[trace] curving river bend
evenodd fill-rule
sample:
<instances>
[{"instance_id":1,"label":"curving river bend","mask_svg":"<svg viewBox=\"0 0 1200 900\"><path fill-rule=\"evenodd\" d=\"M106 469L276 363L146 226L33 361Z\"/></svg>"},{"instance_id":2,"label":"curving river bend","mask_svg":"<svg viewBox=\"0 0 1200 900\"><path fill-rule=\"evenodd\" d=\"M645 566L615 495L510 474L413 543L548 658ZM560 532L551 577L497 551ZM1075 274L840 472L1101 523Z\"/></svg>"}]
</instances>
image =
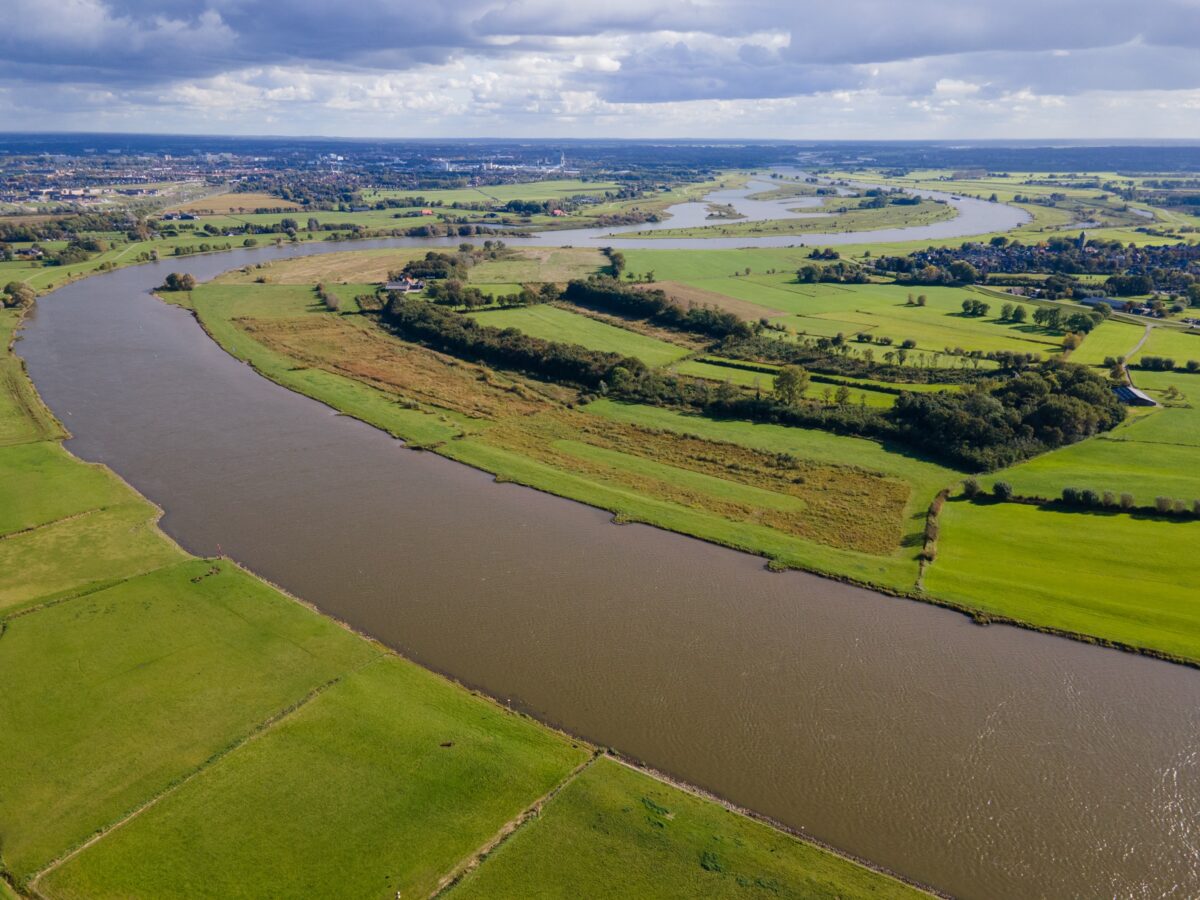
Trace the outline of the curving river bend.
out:
<instances>
[{"instance_id":1,"label":"curving river bend","mask_svg":"<svg viewBox=\"0 0 1200 900\"><path fill-rule=\"evenodd\" d=\"M147 294L179 261L167 261L87 279L41 299L18 347L41 394L74 435L69 448L84 459L105 462L166 511L162 527L196 554L223 553L415 659L514 705L897 871L963 897L1197 896L1200 885L1200 673L1183 667L1008 627L980 628L961 615L802 574L765 572L762 560L642 525L614 526L601 511L512 485L430 454L410 452L382 433L267 381L214 345L189 315ZM201 279L258 260L347 249L345 245L315 244L188 259L185 267ZM356 242L355 249L415 242Z\"/></svg>"}]
</instances>

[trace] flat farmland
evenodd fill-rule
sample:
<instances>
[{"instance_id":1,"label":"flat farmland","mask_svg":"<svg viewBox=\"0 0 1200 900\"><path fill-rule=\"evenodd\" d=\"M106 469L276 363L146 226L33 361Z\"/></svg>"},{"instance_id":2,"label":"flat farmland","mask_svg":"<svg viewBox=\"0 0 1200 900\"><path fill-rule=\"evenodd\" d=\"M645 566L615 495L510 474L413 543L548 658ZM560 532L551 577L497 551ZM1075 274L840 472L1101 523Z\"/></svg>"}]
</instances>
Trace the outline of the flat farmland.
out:
<instances>
[{"instance_id":1,"label":"flat farmland","mask_svg":"<svg viewBox=\"0 0 1200 900\"><path fill-rule=\"evenodd\" d=\"M851 340L859 332L892 339L892 347L872 346L876 357L907 340L915 341L919 351L942 352L952 347L966 350L1030 352L1048 356L1060 352L1061 337L1031 323L1017 324L999 321L1000 308L1005 301L1024 306L1031 320L1034 306L995 298L970 289L879 284L852 285L799 283L791 273L696 280L687 283L710 293L729 295L760 310L763 315L798 332L824 337L842 334L851 341L851 352L860 353L866 346ZM986 316L965 316L961 310L964 299L984 300L991 308ZM925 306L907 305L908 295L927 297Z\"/></svg>"},{"instance_id":2,"label":"flat farmland","mask_svg":"<svg viewBox=\"0 0 1200 900\"><path fill-rule=\"evenodd\" d=\"M958 500L947 503L943 510L937 560L926 570L924 585L931 594L954 600L975 609L1073 633L1078 633L1194 659L1200 655L1200 609L1195 602L1195 586L1200 576L1200 558L1188 550L1200 537L1200 521L1141 518L1118 513L1061 512L1014 503L974 503ZM1063 535L1071 535L1069 549L1054 554L1053 564L1039 564L1048 548L1063 548Z\"/></svg>"},{"instance_id":3,"label":"flat farmland","mask_svg":"<svg viewBox=\"0 0 1200 900\"><path fill-rule=\"evenodd\" d=\"M667 365L686 356L690 351L686 348L618 327L563 308L543 304L535 306L476 312L469 315L481 324L499 328L514 328L531 336L553 341L577 344L595 350L636 357L652 367Z\"/></svg>"},{"instance_id":4,"label":"flat farmland","mask_svg":"<svg viewBox=\"0 0 1200 900\"><path fill-rule=\"evenodd\" d=\"M588 758L589 750L395 657L384 657L350 673L262 735L216 763L142 815L57 869L44 881L45 891L55 898L177 897L346 896L364 897L429 896L445 874Z\"/></svg>"},{"instance_id":5,"label":"flat farmland","mask_svg":"<svg viewBox=\"0 0 1200 900\"><path fill-rule=\"evenodd\" d=\"M906 885L857 868L835 857L814 853L809 846L603 757L554 797L538 815L447 894L452 899L604 896L674 898L764 898L787 897L821 900L923 896Z\"/></svg>"},{"instance_id":6,"label":"flat farmland","mask_svg":"<svg viewBox=\"0 0 1200 900\"><path fill-rule=\"evenodd\" d=\"M302 210L301 205L269 194L250 192L231 192L193 200L170 208L171 210L209 215L228 215L234 213L250 213L259 208L291 210Z\"/></svg>"},{"instance_id":7,"label":"flat farmland","mask_svg":"<svg viewBox=\"0 0 1200 900\"><path fill-rule=\"evenodd\" d=\"M549 179L540 181L450 189L410 190L378 189L364 191L364 200L370 202L380 199L410 197L421 197L426 204L437 203L448 205L455 203L482 203L502 205L513 200L539 202L579 195L595 196L619 190L621 185L611 181L586 181L578 179Z\"/></svg>"}]
</instances>

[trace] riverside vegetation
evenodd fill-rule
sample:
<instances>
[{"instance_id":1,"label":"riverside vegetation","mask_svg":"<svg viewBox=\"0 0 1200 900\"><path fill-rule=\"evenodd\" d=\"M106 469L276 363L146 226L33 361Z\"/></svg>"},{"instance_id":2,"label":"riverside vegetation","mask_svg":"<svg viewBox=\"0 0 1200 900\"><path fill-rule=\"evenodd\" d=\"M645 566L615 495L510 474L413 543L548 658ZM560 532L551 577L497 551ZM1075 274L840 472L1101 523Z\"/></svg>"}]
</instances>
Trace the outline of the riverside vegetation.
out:
<instances>
[{"instance_id":1,"label":"riverside vegetation","mask_svg":"<svg viewBox=\"0 0 1200 900\"><path fill-rule=\"evenodd\" d=\"M214 338L271 377L422 447L510 479L611 510L619 520L647 522L766 556L773 567L798 567L961 608L985 619L1004 620L1191 661L1200 658L1200 620L1181 598L1193 573L1186 558L1167 565L1099 553L1068 557L1054 568L1007 566L1005 553L1037 558L1047 528L1111 550L1120 540L1153 541L1196 527L1189 517L1163 522L1142 515L1104 523L1075 511L1048 508L1010 534L997 534L998 523L1033 512L957 500L968 473L997 470L1001 479L1063 459L1084 461L1057 489L1087 480L1088 459L1132 431L1188 415L1184 401L1126 418L1108 387L1106 367L1073 364L1062 340L1064 324L1033 322L1040 305L1014 297L1007 306L1029 310L1022 322L982 289L805 281L814 253L800 248L740 251L625 251L599 260L588 251L557 251L580 261L541 281L526 252L500 245L439 252L457 288L389 296L369 283L345 286L368 305L331 314L313 294L314 265L348 272L354 253L232 272L190 293L163 295L191 306ZM1163 447L1096 476L1128 478L1128 489L1161 491L1172 450ZM525 268L519 290L464 305L461 300L495 264ZM424 256L404 251L394 254L394 269L429 267ZM926 521L931 501L945 487L952 491L941 517ZM837 330L848 321L869 328L870 342ZM785 396L778 383L789 367L801 373ZM1116 323L1105 322L1082 339L1081 350ZM1193 488L1187 476L1174 473L1176 494ZM845 263L823 253L819 267Z\"/></svg>"},{"instance_id":2,"label":"riverside vegetation","mask_svg":"<svg viewBox=\"0 0 1200 900\"><path fill-rule=\"evenodd\" d=\"M0 308L0 679L6 687L0 700L0 894L51 898L301 896L396 896L515 891L514 865L523 891L559 894L569 889L600 893L616 882L655 896L911 896L914 889L607 758L597 750L480 697L389 652L260 581L226 560L191 558L157 530L158 511L103 467L81 463L62 447L65 431L41 403L10 348L23 311ZM571 850L531 865L524 855L541 845Z\"/></svg>"}]
</instances>

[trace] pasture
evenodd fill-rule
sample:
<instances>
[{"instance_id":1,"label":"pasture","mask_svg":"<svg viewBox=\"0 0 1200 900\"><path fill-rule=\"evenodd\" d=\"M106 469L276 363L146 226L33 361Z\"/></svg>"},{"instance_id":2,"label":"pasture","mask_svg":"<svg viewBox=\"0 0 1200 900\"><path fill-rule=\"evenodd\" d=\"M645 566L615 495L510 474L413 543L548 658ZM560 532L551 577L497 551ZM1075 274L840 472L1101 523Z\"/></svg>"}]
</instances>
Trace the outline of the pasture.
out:
<instances>
[{"instance_id":1,"label":"pasture","mask_svg":"<svg viewBox=\"0 0 1200 900\"><path fill-rule=\"evenodd\" d=\"M303 208L298 204L269 194L254 192L230 192L193 200L171 207L171 211L208 215L229 215L235 213L251 213L258 209L278 209L295 211Z\"/></svg>"},{"instance_id":2,"label":"pasture","mask_svg":"<svg viewBox=\"0 0 1200 900\"><path fill-rule=\"evenodd\" d=\"M537 818L530 821L449 892L449 900L582 896L604 896L674 898L770 898L784 896L817 900L925 896L908 886L813 849L797 840L603 757L552 798Z\"/></svg>"},{"instance_id":3,"label":"pasture","mask_svg":"<svg viewBox=\"0 0 1200 900\"><path fill-rule=\"evenodd\" d=\"M514 328L528 335L546 340L576 344L595 350L635 357L652 367L666 366L688 355L689 349L612 325L564 308L542 304L535 306L475 312L469 315L481 324L498 328Z\"/></svg>"},{"instance_id":4,"label":"pasture","mask_svg":"<svg viewBox=\"0 0 1200 900\"><path fill-rule=\"evenodd\" d=\"M925 571L924 587L931 595L957 601L971 608L1049 628L1152 649L1190 659L1200 658L1200 609L1195 602L1195 586L1200 576L1200 559L1186 549L1200 539L1200 521L1156 519L1102 512L1062 512L1011 503L974 503L956 499L943 508L937 560Z\"/></svg>"},{"instance_id":5,"label":"pasture","mask_svg":"<svg viewBox=\"0 0 1200 900\"><path fill-rule=\"evenodd\" d=\"M588 750L551 731L454 686L406 661L387 656L351 671L261 735L208 767L202 777L189 781L158 804L53 872L42 884L54 898L176 897L333 896L371 897L429 896L449 871L587 758Z\"/></svg>"}]
</instances>

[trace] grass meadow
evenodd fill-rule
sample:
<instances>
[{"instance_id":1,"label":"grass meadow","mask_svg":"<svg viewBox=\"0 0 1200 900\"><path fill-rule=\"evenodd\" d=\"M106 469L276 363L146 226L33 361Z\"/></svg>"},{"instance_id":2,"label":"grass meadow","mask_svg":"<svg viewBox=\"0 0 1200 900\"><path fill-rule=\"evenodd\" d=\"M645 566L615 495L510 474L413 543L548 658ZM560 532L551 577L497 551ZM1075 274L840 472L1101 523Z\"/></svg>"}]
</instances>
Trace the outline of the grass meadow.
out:
<instances>
[{"instance_id":1,"label":"grass meadow","mask_svg":"<svg viewBox=\"0 0 1200 900\"><path fill-rule=\"evenodd\" d=\"M661 782L652 781L616 761L602 758L552 799L536 819L507 841L481 866L448 892L450 900L491 900L577 896L602 896L674 898L767 898L786 897L825 900L840 898L899 898L923 895L898 881L869 876L843 860L820 853L790 837Z\"/></svg>"}]
</instances>

